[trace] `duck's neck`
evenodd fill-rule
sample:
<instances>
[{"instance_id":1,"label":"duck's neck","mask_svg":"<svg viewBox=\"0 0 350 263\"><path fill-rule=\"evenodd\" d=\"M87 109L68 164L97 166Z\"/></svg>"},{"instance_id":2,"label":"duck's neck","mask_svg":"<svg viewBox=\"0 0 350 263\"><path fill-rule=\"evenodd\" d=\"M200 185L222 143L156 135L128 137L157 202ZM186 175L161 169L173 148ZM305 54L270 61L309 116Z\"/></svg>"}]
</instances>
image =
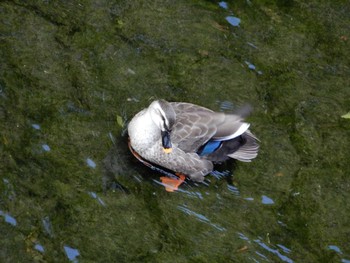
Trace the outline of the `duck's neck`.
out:
<instances>
[{"instance_id":1,"label":"duck's neck","mask_svg":"<svg viewBox=\"0 0 350 263\"><path fill-rule=\"evenodd\" d=\"M139 152L148 148L154 145L157 141L161 139L161 134L160 130L157 126L152 120L150 113L146 109L137 114L131 121L128 126L128 131L131 142L131 144L136 151Z\"/></svg>"}]
</instances>

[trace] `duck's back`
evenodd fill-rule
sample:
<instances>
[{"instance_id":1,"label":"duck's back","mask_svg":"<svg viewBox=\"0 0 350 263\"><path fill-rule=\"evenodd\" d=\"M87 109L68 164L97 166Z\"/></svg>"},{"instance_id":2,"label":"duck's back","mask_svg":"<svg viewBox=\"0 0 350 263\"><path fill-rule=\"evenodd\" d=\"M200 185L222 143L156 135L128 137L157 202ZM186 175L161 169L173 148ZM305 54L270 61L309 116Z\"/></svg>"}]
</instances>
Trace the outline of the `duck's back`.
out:
<instances>
[{"instance_id":1,"label":"duck's back","mask_svg":"<svg viewBox=\"0 0 350 263\"><path fill-rule=\"evenodd\" d=\"M176 120L175 124L172 129L171 138L172 142L178 145L179 148L186 152L195 152L214 135L216 131L216 127L211 124L213 121L213 111L206 108L189 103L176 102L172 102L171 104L176 114Z\"/></svg>"},{"instance_id":2,"label":"duck's back","mask_svg":"<svg viewBox=\"0 0 350 263\"><path fill-rule=\"evenodd\" d=\"M215 112L209 109L189 103L173 102L171 104L176 114L176 121L172 131L171 140L182 150L186 152L200 153L208 142L218 142L218 151L207 154L202 154L202 158L206 158L215 162L222 162L230 157L243 161L247 161L255 157L249 152L253 152L256 157L258 147L257 138L248 131L249 124L244 122L243 118L249 114L251 107L247 106L240 108L235 114L227 114L220 112ZM236 155L232 154L236 151Z\"/></svg>"}]
</instances>

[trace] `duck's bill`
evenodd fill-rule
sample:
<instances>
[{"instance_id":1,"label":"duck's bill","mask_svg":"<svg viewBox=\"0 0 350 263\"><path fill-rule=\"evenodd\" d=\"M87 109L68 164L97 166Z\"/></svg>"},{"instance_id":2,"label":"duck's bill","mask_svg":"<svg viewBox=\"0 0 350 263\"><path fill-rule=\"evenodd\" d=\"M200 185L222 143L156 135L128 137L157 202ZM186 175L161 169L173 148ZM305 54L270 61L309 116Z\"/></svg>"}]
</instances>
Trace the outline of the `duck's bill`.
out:
<instances>
[{"instance_id":1,"label":"duck's bill","mask_svg":"<svg viewBox=\"0 0 350 263\"><path fill-rule=\"evenodd\" d=\"M172 148L163 148L163 151L168 154L169 153L173 152L172 151Z\"/></svg>"},{"instance_id":2,"label":"duck's bill","mask_svg":"<svg viewBox=\"0 0 350 263\"><path fill-rule=\"evenodd\" d=\"M162 143L163 149L165 153L170 153L172 150L172 146L170 138L170 132L168 131L162 131L161 136L162 134Z\"/></svg>"}]
</instances>

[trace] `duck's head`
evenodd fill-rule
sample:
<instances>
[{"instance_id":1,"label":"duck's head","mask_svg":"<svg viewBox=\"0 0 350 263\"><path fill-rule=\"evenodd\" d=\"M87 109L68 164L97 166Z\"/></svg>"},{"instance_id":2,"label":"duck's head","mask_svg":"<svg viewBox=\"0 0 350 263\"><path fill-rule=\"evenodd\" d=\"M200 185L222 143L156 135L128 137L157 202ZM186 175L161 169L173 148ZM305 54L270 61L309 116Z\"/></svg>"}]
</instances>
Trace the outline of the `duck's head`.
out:
<instances>
[{"instance_id":1,"label":"duck's head","mask_svg":"<svg viewBox=\"0 0 350 263\"><path fill-rule=\"evenodd\" d=\"M150 112L151 117L153 122L156 124L160 131L162 140L162 145L165 153L169 153L172 151L172 147L170 135L172 128L175 123L176 116L175 112L170 103L164 100L156 100L151 103L148 109Z\"/></svg>"}]
</instances>

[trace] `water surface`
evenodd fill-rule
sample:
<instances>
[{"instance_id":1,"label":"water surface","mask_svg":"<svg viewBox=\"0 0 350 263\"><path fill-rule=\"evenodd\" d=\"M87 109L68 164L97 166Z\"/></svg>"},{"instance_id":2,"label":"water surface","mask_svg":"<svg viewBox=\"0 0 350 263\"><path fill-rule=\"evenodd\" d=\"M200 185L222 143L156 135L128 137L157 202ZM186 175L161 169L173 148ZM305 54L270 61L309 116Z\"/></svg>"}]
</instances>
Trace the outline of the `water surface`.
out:
<instances>
[{"instance_id":1,"label":"water surface","mask_svg":"<svg viewBox=\"0 0 350 263\"><path fill-rule=\"evenodd\" d=\"M44 1L37 3L18 1L2 1L0 5L0 121L0 202L1 262L317 262L349 262L350 166L350 119L340 117L350 112L349 65L349 1L276 1L234 1L230 2L184 1L141 2L137 1ZM262 140L259 157L251 163L230 162L217 167L217 171L208 176L204 184L186 183L175 193L167 193L159 182L160 174L141 165L129 152L127 147L126 122L155 98L191 102L219 111L229 111L247 102L255 107L249 119L252 131ZM231 24L227 17L239 18L239 25Z\"/></svg>"}]
</instances>

